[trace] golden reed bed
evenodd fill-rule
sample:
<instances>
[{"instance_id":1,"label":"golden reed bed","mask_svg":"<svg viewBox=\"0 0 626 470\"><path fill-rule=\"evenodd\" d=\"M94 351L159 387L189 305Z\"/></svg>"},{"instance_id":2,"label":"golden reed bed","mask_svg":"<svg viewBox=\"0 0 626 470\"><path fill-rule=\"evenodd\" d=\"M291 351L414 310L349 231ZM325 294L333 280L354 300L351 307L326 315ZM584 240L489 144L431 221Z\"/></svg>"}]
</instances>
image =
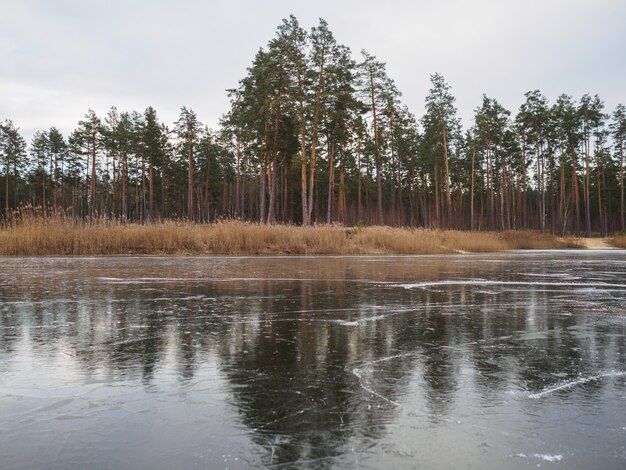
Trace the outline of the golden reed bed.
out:
<instances>
[{"instance_id":1,"label":"golden reed bed","mask_svg":"<svg viewBox=\"0 0 626 470\"><path fill-rule=\"evenodd\" d=\"M626 249L626 234L620 234L616 236L611 240L612 245L617 248Z\"/></svg>"},{"instance_id":2,"label":"golden reed bed","mask_svg":"<svg viewBox=\"0 0 626 470\"><path fill-rule=\"evenodd\" d=\"M495 252L515 249L583 248L584 244L576 238L559 238L553 235L527 231L489 232L471 232L381 227L349 228L338 225L320 225L309 227L278 225L271 226L245 222L231 221L208 224L168 221L142 225L101 219L88 222L79 222L61 217L39 218L14 221L0 229L0 256L111 255L144 254L148 255L279 255L284 254L303 255L400 254L427 254L473 252Z\"/></svg>"}]
</instances>

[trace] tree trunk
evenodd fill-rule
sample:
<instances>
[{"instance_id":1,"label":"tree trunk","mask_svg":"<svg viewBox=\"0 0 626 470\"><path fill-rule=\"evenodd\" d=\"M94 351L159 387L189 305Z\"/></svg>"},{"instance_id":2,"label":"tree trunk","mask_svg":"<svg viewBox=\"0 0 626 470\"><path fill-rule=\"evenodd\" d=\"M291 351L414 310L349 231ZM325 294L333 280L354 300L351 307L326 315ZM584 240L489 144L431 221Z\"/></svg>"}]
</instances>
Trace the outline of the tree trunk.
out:
<instances>
[{"instance_id":1,"label":"tree trunk","mask_svg":"<svg viewBox=\"0 0 626 470\"><path fill-rule=\"evenodd\" d=\"M577 174L577 160L574 145L572 144L570 148L571 153L572 167L572 190L573 198L575 206L575 215L576 219L575 224L575 232L578 237L580 230L580 203L578 183Z\"/></svg>"},{"instance_id":2,"label":"tree trunk","mask_svg":"<svg viewBox=\"0 0 626 470\"><path fill-rule=\"evenodd\" d=\"M586 235L587 238L591 237L591 229L590 206L590 197L589 193L590 189L590 168L589 145L588 126L587 121L585 121L584 138L585 169L584 188L585 211Z\"/></svg>"},{"instance_id":3,"label":"tree trunk","mask_svg":"<svg viewBox=\"0 0 626 470\"><path fill-rule=\"evenodd\" d=\"M377 203L378 221L379 225L384 225L384 219L382 201L382 164L379 152L378 131L378 126L375 102L375 93L373 73L370 73L370 85L371 101L373 117L373 128L374 132L375 154L376 174L377 186Z\"/></svg>"},{"instance_id":4,"label":"tree trunk","mask_svg":"<svg viewBox=\"0 0 626 470\"><path fill-rule=\"evenodd\" d=\"M137 154L135 161L136 172L135 185L135 204L134 219L137 221L140 213L139 202L139 179L140 181L139 175L139 171L140 165L139 161L139 157Z\"/></svg>"},{"instance_id":5,"label":"tree trunk","mask_svg":"<svg viewBox=\"0 0 626 470\"><path fill-rule=\"evenodd\" d=\"M414 181L415 175L414 168L411 164L409 171L409 212L410 210L409 217L409 223L410 227L413 227L415 222L415 202L414 185L415 187Z\"/></svg>"},{"instance_id":6,"label":"tree trunk","mask_svg":"<svg viewBox=\"0 0 626 470\"><path fill-rule=\"evenodd\" d=\"M493 231L495 228L495 211L494 200L493 167L493 160L492 156L493 154L491 142L488 141L486 150L487 158L487 179L489 210L489 228Z\"/></svg>"},{"instance_id":7,"label":"tree trunk","mask_svg":"<svg viewBox=\"0 0 626 470\"><path fill-rule=\"evenodd\" d=\"M10 167L9 152L7 152L6 157L6 162L5 185L5 217L9 217L9 179Z\"/></svg>"},{"instance_id":8,"label":"tree trunk","mask_svg":"<svg viewBox=\"0 0 626 470\"><path fill-rule=\"evenodd\" d=\"M340 166L340 189L339 196L338 211L340 219L344 224L347 223L347 216L346 211L347 203L346 199L345 182L345 170L343 161L345 157L342 155Z\"/></svg>"},{"instance_id":9,"label":"tree trunk","mask_svg":"<svg viewBox=\"0 0 626 470\"><path fill-rule=\"evenodd\" d=\"M236 168L235 191L235 208L234 213L235 217L239 217L241 213L240 211L241 197L241 180L240 176L241 154L241 150L239 141L237 139L236 146Z\"/></svg>"},{"instance_id":10,"label":"tree trunk","mask_svg":"<svg viewBox=\"0 0 626 470\"><path fill-rule=\"evenodd\" d=\"M319 119L321 104L321 99L324 80L323 81L324 67L325 49L322 49L322 58L319 69L318 82L316 89L316 98L312 136L309 183L308 208L308 220L311 220L313 205L313 193L315 182L316 146L317 148Z\"/></svg>"},{"instance_id":11,"label":"tree trunk","mask_svg":"<svg viewBox=\"0 0 626 470\"><path fill-rule=\"evenodd\" d=\"M363 221L363 214L362 193L362 186L361 163L361 153L360 148L357 155L357 206L358 220Z\"/></svg>"},{"instance_id":12,"label":"tree trunk","mask_svg":"<svg viewBox=\"0 0 626 470\"><path fill-rule=\"evenodd\" d=\"M243 160L242 176L241 193L241 207L240 216L244 221L246 217L245 204L245 193L246 189L247 169L247 158L244 153Z\"/></svg>"},{"instance_id":13,"label":"tree trunk","mask_svg":"<svg viewBox=\"0 0 626 470\"><path fill-rule=\"evenodd\" d=\"M188 217L189 221L194 221L193 190L193 143L191 133L190 131L187 139L188 151L188 209L187 207Z\"/></svg>"},{"instance_id":14,"label":"tree trunk","mask_svg":"<svg viewBox=\"0 0 626 470\"><path fill-rule=\"evenodd\" d=\"M435 207L435 211L436 223L438 229L440 226L440 212L439 195L438 170L438 166L435 160L434 171L434 185Z\"/></svg>"},{"instance_id":15,"label":"tree trunk","mask_svg":"<svg viewBox=\"0 0 626 470\"><path fill-rule=\"evenodd\" d=\"M125 150L123 154L122 167L122 192L121 196L122 200L121 202L122 206L122 215L125 222L128 217L128 157Z\"/></svg>"},{"instance_id":16,"label":"tree trunk","mask_svg":"<svg viewBox=\"0 0 626 470\"><path fill-rule=\"evenodd\" d=\"M620 230L624 232L624 144L620 141L619 148L619 170L620 192L619 204L620 222Z\"/></svg>"},{"instance_id":17,"label":"tree trunk","mask_svg":"<svg viewBox=\"0 0 626 470\"><path fill-rule=\"evenodd\" d=\"M264 125L264 131L263 160L261 164L261 168L259 186L259 223L264 224L265 223L266 207L266 175L268 163L268 148L268 141L269 123L266 121Z\"/></svg>"},{"instance_id":18,"label":"tree trunk","mask_svg":"<svg viewBox=\"0 0 626 470\"><path fill-rule=\"evenodd\" d=\"M565 151L561 145L561 157L560 180L559 203L559 227L561 228L565 227L565 164ZM562 229L560 233L564 236L564 229Z\"/></svg>"},{"instance_id":19,"label":"tree trunk","mask_svg":"<svg viewBox=\"0 0 626 470\"><path fill-rule=\"evenodd\" d=\"M276 219L275 210L275 204L277 172L277 165L278 145L280 126L280 104L276 106L274 129L274 140L273 145L270 178L270 183L269 206L267 221L268 224L274 224ZM278 100L280 100L280 96L279 94Z\"/></svg>"},{"instance_id":20,"label":"tree trunk","mask_svg":"<svg viewBox=\"0 0 626 470\"><path fill-rule=\"evenodd\" d=\"M334 197L334 155L335 143L336 142L332 141L329 152L329 172L328 189L327 212L327 223L330 223L332 218L332 208Z\"/></svg>"},{"instance_id":21,"label":"tree trunk","mask_svg":"<svg viewBox=\"0 0 626 470\"><path fill-rule=\"evenodd\" d=\"M46 186L45 181L46 174L44 170L43 169L43 164L42 167L42 209L44 217L45 217L46 213L46 192L45 190Z\"/></svg>"},{"instance_id":22,"label":"tree trunk","mask_svg":"<svg viewBox=\"0 0 626 470\"><path fill-rule=\"evenodd\" d=\"M302 215L302 225L306 226L310 224L309 215L309 211L307 207L307 159L306 152L305 129L304 102L304 97L302 79L302 74L300 66L297 66L297 79L299 99L300 140L301 163L301 193Z\"/></svg>"},{"instance_id":23,"label":"tree trunk","mask_svg":"<svg viewBox=\"0 0 626 470\"><path fill-rule=\"evenodd\" d=\"M96 134L93 130L91 141L91 153L92 159L91 166L92 166L91 170L90 201L89 209L90 213L90 217L94 217L96 214L95 206L96 202Z\"/></svg>"},{"instance_id":24,"label":"tree trunk","mask_svg":"<svg viewBox=\"0 0 626 470\"><path fill-rule=\"evenodd\" d=\"M538 210L540 222L540 231L543 233L545 229L545 215L544 182L544 178L543 174L544 170L542 160L539 135L539 131L537 129L536 134L536 140L535 144L536 150L537 172L538 188Z\"/></svg>"},{"instance_id":25,"label":"tree trunk","mask_svg":"<svg viewBox=\"0 0 626 470\"><path fill-rule=\"evenodd\" d=\"M476 147L474 142L473 146L472 157L471 168L470 199L470 230L474 232L474 189L475 167L475 159Z\"/></svg>"},{"instance_id":26,"label":"tree trunk","mask_svg":"<svg viewBox=\"0 0 626 470\"><path fill-rule=\"evenodd\" d=\"M141 180L141 224L145 223L146 217L146 181L145 160L145 156L142 151L141 164L141 173L142 171Z\"/></svg>"},{"instance_id":27,"label":"tree trunk","mask_svg":"<svg viewBox=\"0 0 626 470\"><path fill-rule=\"evenodd\" d=\"M113 157L112 162L112 169L113 173L112 184L112 214L116 221L119 217L118 208L118 202L119 180L118 182L119 176L118 177L119 169L119 164L120 163L116 164L116 159L117 158Z\"/></svg>"},{"instance_id":28,"label":"tree trunk","mask_svg":"<svg viewBox=\"0 0 626 470\"><path fill-rule=\"evenodd\" d=\"M526 157L525 135L522 134L522 190L522 226L528 229L528 214L527 191L527 185L526 180L527 176Z\"/></svg>"},{"instance_id":29,"label":"tree trunk","mask_svg":"<svg viewBox=\"0 0 626 470\"><path fill-rule=\"evenodd\" d=\"M446 212L447 219L446 226L449 227L452 221L452 209L450 187L449 169L448 154L447 136L446 125L443 128L443 142L444 156L445 178L446 204L447 205Z\"/></svg>"},{"instance_id":30,"label":"tree trunk","mask_svg":"<svg viewBox=\"0 0 626 470\"><path fill-rule=\"evenodd\" d=\"M153 157L150 153L149 160L149 209L148 220L153 223L154 217L154 184L153 186L154 178L154 172Z\"/></svg>"}]
</instances>

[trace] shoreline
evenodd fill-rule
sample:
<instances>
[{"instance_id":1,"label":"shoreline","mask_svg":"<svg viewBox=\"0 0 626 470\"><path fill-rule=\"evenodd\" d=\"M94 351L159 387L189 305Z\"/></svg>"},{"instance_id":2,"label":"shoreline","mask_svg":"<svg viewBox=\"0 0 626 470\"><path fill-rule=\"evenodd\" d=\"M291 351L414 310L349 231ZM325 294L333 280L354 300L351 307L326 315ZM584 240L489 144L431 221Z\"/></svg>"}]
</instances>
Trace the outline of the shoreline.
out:
<instances>
[{"instance_id":1,"label":"shoreline","mask_svg":"<svg viewBox=\"0 0 626 470\"><path fill-rule=\"evenodd\" d=\"M620 248L611 244L613 239L612 237L585 238L580 239L584 246L583 250L619 250Z\"/></svg>"},{"instance_id":2,"label":"shoreline","mask_svg":"<svg viewBox=\"0 0 626 470\"><path fill-rule=\"evenodd\" d=\"M412 228L396 228L387 226L347 227L340 225L318 225L306 227L282 225L262 225L248 222L228 221L209 224L169 221L146 224L123 223L107 220L81 222L60 218L35 218L20 221L11 226L0 229L0 256L269 256L362 255L366 256L387 255L425 255L504 252L512 250L569 249L584 250L611 250L626 247L626 236L597 238L559 237L553 234L528 231L487 232ZM620 246L616 241L623 240L624 244Z\"/></svg>"}]
</instances>

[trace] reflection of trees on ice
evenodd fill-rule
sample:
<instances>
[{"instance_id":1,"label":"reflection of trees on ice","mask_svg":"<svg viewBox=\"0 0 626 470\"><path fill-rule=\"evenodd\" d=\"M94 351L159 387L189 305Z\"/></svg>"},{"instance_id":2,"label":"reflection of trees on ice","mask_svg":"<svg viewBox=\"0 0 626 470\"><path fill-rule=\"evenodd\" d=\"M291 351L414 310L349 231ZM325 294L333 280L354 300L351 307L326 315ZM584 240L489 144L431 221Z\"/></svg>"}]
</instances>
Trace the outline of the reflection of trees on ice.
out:
<instances>
[{"instance_id":1,"label":"reflection of trees on ice","mask_svg":"<svg viewBox=\"0 0 626 470\"><path fill-rule=\"evenodd\" d=\"M182 404L194 399L207 404L213 395L204 395L207 366L227 385L215 406L232 407L253 441L264 450L264 463L272 465L335 461L340 456L356 463L359 455L380 443L400 419L413 419L422 426L446 424L465 407L499 403L511 399L510 390L521 391L521 399L576 394L599 395L614 377L625 376L626 339L620 332L625 302L620 273L625 270L622 258L579 258L551 261L539 256L504 255L487 257L251 259L77 260L9 260L0 280L4 302L0 306L0 375L20 378L9 365L26 351L41 364L53 364L60 359L82 379L141 384L162 399L159 389L174 388Z\"/></svg>"}]
</instances>

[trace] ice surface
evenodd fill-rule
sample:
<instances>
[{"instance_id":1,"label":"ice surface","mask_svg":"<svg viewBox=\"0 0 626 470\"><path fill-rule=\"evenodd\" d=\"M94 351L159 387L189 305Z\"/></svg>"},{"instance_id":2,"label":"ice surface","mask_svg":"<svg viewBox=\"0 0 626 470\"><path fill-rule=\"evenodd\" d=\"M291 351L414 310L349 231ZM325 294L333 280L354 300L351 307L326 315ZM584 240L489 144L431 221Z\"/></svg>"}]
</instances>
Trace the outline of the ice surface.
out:
<instances>
[{"instance_id":1,"label":"ice surface","mask_svg":"<svg viewBox=\"0 0 626 470\"><path fill-rule=\"evenodd\" d=\"M591 382L599 381L599 380L607 378L626 377L626 372L622 371L609 371L607 372L601 372L595 375L586 377L582 377L561 383L555 386L549 387L540 392L528 394L528 397L534 399L542 398L550 395L556 392L569 389Z\"/></svg>"},{"instance_id":2,"label":"ice surface","mask_svg":"<svg viewBox=\"0 0 626 470\"><path fill-rule=\"evenodd\" d=\"M492 255L403 257L237 257L4 259L0 275L0 468L424 468L443 469L463 467L486 469L564 466L575 468L625 468L626 454L623 449L626 396L626 252L595 253L548 252Z\"/></svg>"}]
</instances>

